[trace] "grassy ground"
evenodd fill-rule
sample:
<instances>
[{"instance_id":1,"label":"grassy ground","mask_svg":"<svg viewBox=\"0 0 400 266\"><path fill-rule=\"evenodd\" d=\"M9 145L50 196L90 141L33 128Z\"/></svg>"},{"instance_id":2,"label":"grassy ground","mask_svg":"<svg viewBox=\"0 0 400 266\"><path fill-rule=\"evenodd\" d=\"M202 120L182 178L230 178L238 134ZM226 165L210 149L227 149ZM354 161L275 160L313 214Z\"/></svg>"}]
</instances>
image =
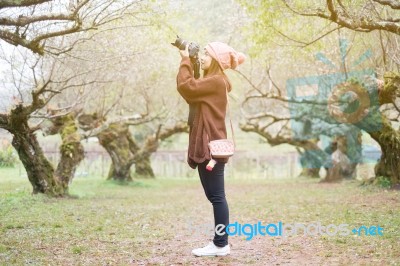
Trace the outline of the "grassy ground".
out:
<instances>
[{"instance_id":1,"label":"grassy ground","mask_svg":"<svg viewBox=\"0 0 400 266\"><path fill-rule=\"evenodd\" d=\"M292 236L286 237L256 236L251 240L245 240L246 236L229 236L232 253L228 257L196 258L190 254L192 249L205 245L211 238L210 234L193 233L189 228L189 222L198 228L213 221L212 205L207 201L198 178L177 179L141 180L125 186L93 177L77 178L71 186L70 191L74 198L52 199L40 195L30 196L30 184L13 169L0 169L0 265L352 265L400 265L400 192L381 189L374 187L360 187L357 182L348 181L338 184L324 184L314 180L300 179L270 180L254 179L250 180L226 179L226 193L230 211L230 222L249 223L295 223L348 224L350 229L364 225L369 226L378 225L384 229L383 236L348 235L344 236Z\"/></svg>"}]
</instances>

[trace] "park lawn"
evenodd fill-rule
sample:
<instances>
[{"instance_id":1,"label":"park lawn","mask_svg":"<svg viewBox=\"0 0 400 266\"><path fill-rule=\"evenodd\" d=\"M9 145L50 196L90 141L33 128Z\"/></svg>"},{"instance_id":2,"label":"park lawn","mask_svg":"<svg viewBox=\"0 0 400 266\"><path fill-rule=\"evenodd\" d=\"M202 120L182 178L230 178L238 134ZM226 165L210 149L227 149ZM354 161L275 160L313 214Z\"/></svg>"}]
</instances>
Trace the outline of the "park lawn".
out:
<instances>
[{"instance_id":1,"label":"park lawn","mask_svg":"<svg viewBox=\"0 0 400 266\"><path fill-rule=\"evenodd\" d=\"M249 223L295 223L348 224L350 228L362 226L379 226L383 228L383 236L348 235L344 236L256 236L249 240L244 236L230 236L231 255L224 257L196 258L190 254L192 249L205 245L212 237L199 229L213 221L212 206L207 200L198 178L185 178L146 180L139 180L127 185L106 181L98 177L80 177L75 179L70 188L71 198L54 199L41 195L32 196L29 182L13 169L0 169L0 265L280 265L284 264L301 265L400 265L400 192L381 188L360 186L356 181L346 181L336 184L325 184L312 179L226 179L226 193L230 211L230 222ZM199 230L193 231L194 226Z\"/></svg>"}]
</instances>

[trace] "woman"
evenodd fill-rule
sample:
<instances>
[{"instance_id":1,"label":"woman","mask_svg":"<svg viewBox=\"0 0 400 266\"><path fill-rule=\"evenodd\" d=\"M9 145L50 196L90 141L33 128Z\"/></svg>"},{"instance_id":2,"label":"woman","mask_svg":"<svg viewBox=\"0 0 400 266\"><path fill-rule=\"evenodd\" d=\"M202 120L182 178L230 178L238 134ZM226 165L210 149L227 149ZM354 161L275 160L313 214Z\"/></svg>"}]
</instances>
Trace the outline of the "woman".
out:
<instances>
[{"instance_id":1,"label":"woman","mask_svg":"<svg viewBox=\"0 0 400 266\"><path fill-rule=\"evenodd\" d=\"M208 171L206 167L211 158L208 146L209 141L219 139L227 139L225 120L227 103L227 91L231 91L231 85L227 77L223 71L227 69L235 69L239 64L243 63L245 56L241 53L236 52L233 48L224 43L218 42L212 42L207 45L204 50L204 54L201 59L201 67L203 71L203 78L195 79L193 75L193 67L189 58L188 47L184 50L180 52L182 58L177 78L177 88L181 96L186 100L190 107L188 123L190 127L189 137L188 158L188 163L190 167L194 169L197 167L201 182L208 200L212 203L213 207L215 226L222 224L218 228L219 235L215 232L214 239L206 247L194 249L191 253L197 256L224 256L230 253L230 247L228 243L228 234L224 231L229 222L229 211L227 202L225 197L224 182L224 169L228 159L215 159L217 162L212 171Z\"/></svg>"}]
</instances>

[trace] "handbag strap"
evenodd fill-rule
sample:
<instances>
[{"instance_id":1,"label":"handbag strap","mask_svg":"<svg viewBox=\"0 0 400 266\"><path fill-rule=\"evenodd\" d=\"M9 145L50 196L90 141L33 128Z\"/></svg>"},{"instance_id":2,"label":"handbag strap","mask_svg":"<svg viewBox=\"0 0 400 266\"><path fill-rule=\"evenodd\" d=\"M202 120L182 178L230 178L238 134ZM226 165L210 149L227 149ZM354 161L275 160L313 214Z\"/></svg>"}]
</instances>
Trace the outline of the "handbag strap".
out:
<instances>
[{"instance_id":1,"label":"handbag strap","mask_svg":"<svg viewBox=\"0 0 400 266\"><path fill-rule=\"evenodd\" d=\"M225 78L223 78L225 85L226 92L227 104L228 113L230 124L232 134L233 144L234 142L234 147L236 147L235 139L234 134L233 126L232 124L230 111L229 100L228 93L227 84L225 80Z\"/></svg>"},{"instance_id":2,"label":"handbag strap","mask_svg":"<svg viewBox=\"0 0 400 266\"><path fill-rule=\"evenodd\" d=\"M226 93L227 105L228 113L230 124L232 134L232 138L234 145L234 147L236 147L236 143L235 140L233 127L231 119L229 103L228 91L227 86L225 79L226 78L223 78L225 85ZM207 133L207 138L208 142L210 142L208 134ZM211 153L210 151L210 155L211 157Z\"/></svg>"}]
</instances>

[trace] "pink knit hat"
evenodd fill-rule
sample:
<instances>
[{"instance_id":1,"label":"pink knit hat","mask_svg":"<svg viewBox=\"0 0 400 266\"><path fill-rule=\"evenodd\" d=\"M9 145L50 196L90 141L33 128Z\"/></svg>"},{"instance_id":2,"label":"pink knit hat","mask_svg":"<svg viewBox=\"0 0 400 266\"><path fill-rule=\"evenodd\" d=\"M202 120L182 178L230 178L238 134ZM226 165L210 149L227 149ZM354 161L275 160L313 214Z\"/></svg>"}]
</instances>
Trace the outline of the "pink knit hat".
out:
<instances>
[{"instance_id":1,"label":"pink knit hat","mask_svg":"<svg viewBox=\"0 0 400 266\"><path fill-rule=\"evenodd\" d=\"M206 51L207 50L211 57L215 59L223 70L229 69L234 69L239 65L243 63L245 59L246 58L244 54L239 52L236 52L233 48L226 44L221 42L211 42L205 46Z\"/></svg>"}]
</instances>

